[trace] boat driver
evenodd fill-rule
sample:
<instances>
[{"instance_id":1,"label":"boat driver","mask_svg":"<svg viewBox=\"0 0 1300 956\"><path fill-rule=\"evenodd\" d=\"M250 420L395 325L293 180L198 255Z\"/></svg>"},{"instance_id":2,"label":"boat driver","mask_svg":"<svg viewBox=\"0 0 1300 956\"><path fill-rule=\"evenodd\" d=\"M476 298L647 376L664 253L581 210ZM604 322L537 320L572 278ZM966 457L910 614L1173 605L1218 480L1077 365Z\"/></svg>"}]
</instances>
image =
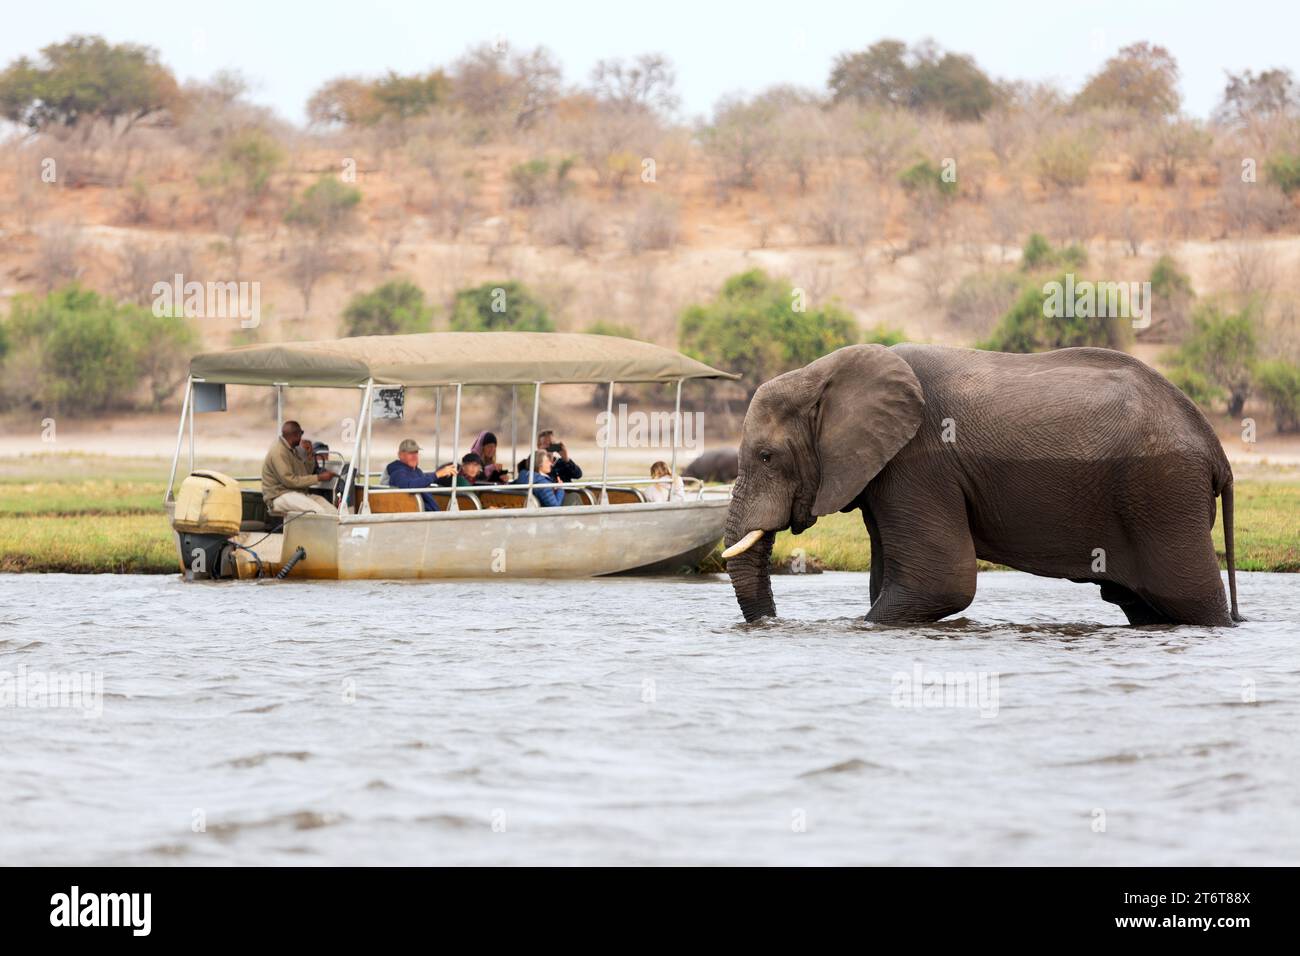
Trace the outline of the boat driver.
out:
<instances>
[{"instance_id":1,"label":"boat driver","mask_svg":"<svg viewBox=\"0 0 1300 956\"><path fill-rule=\"evenodd\" d=\"M330 481L337 477L334 473L318 466L313 443L305 439L300 424L295 421L285 421L281 433L266 455L261 476L263 498L270 512L281 515L297 512L312 512L322 514L335 514L336 510L328 500L305 492L319 482Z\"/></svg>"}]
</instances>

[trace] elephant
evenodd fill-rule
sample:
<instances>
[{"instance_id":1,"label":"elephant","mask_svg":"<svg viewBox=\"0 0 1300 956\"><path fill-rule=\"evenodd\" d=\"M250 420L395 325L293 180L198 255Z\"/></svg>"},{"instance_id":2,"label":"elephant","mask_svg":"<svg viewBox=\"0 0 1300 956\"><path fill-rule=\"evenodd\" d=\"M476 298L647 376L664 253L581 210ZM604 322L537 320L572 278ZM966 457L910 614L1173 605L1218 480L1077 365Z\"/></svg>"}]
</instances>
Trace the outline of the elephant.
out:
<instances>
[{"instance_id":1,"label":"elephant","mask_svg":"<svg viewBox=\"0 0 1300 956\"><path fill-rule=\"evenodd\" d=\"M720 448L703 453L689 464L684 470L683 475L707 482L730 482L735 480L738 470L738 450L734 448Z\"/></svg>"},{"instance_id":2,"label":"elephant","mask_svg":"<svg viewBox=\"0 0 1300 956\"><path fill-rule=\"evenodd\" d=\"M847 346L759 386L743 421L737 478L725 525L723 558L745 621L776 615L768 564L777 531L801 533L827 514L860 510L870 542L869 621L886 624L930 623L965 609L976 595L977 558L1037 575L1100 585L1100 599L1119 606L1132 625L1167 623L1229 626L1243 619L1238 612L1233 539L1233 476L1223 448L1205 416L1179 389L1147 365L1123 352L1089 346L1022 355L932 345ZM1211 530L1221 495L1231 609L1225 601Z\"/></svg>"}]
</instances>

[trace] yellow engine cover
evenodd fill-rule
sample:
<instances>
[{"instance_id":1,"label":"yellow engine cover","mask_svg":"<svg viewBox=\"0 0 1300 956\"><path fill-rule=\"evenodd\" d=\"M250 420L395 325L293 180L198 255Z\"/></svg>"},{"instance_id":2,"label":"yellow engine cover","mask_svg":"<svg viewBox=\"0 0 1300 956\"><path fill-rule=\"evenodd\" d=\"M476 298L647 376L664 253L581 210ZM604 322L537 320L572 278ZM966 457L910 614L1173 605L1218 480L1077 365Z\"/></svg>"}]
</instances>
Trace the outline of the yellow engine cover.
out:
<instances>
[{"instance_id":1,"label":"yellow engine cover","mask_svg":"<svg viewBox=\"0 0 1300 956\"><path fill-rule=\"evenodd\" d=\"M183 480L176 498L172 527L179 532L204 534L235 535L240 531L243 507L240 488L236 480L224 474L212 471L197 471Z\"/></svg>"}]
</instances>

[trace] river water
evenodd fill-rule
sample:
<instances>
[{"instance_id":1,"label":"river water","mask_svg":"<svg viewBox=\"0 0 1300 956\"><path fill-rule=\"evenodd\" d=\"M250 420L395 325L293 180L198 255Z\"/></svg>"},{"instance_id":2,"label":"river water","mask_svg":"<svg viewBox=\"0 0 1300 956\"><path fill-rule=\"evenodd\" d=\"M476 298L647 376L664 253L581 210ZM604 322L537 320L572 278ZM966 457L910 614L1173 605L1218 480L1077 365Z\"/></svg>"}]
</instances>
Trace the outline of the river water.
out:
<instances>
[{"instance_id":1,"label":"river water","mask_svg":"<svg viewBox=\"0 0 1300 956\"><path fill-rule=\"evenodd\" d=\"M673 864L1296 864L1300 858L1300 576L1242 574L1242 610L1252 621L1235 629L1132 628L1091 587L997 571L980 575L979 596L961 620L923 627L875 629L856 620L866 609L866 576L834 573L774 578L781 622L743 626L725 578L455 583L183 583L173 577L0 576L0 862L8 864Z\"/></svg>"}]
</instances>

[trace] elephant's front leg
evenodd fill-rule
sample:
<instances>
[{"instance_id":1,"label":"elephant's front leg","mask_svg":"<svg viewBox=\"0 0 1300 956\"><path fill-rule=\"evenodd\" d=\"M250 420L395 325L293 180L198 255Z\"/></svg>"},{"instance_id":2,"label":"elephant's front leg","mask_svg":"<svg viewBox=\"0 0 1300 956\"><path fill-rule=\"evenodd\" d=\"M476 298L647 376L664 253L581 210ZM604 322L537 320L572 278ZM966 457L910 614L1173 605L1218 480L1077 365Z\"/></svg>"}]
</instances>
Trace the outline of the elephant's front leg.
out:
<instances>
[{"instance_id":1,"label":"elephant's front leg","mask_svg":"<svg viewBox=\"0 0 1300 956\"><path fill-rule=\"evenodd\" d=\"M955 501L916 500L885 496L869 502L868 528L872 530L872 592L876 592L876 567L881 569L879 590L866 620L878 623L898 624L932 622L964 610L975 597L977 564L974 543L969 530L963 501L958 494ZM877 565L876 549L881 554Z\"/></svg>"}]
</instances>

